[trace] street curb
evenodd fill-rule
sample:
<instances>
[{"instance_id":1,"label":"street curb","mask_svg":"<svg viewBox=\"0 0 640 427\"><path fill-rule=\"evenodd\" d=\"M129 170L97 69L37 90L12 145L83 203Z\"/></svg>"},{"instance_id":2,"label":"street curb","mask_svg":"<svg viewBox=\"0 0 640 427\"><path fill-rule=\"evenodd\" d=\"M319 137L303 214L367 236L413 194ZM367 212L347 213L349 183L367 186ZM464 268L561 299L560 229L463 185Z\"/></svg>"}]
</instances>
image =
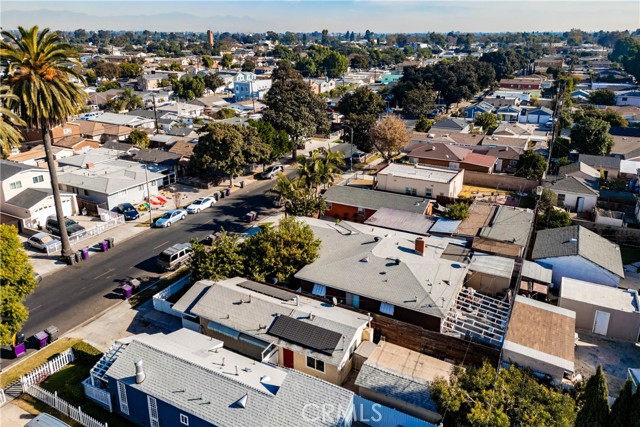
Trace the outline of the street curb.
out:
<instances>
[{"instance_id":1,"label":"street curb","mask_svg":"<svg viewBox=\"0 0 640 427\"><path fill-rule=\"evenodd\" d=\"M92 322L114 308L123 303L128 301L127 299L123 299L108 307L88 319L77 325L65 333L62 337L68 337L70 334L78 329L83 327Z\"/></svg>"}]
</instances>

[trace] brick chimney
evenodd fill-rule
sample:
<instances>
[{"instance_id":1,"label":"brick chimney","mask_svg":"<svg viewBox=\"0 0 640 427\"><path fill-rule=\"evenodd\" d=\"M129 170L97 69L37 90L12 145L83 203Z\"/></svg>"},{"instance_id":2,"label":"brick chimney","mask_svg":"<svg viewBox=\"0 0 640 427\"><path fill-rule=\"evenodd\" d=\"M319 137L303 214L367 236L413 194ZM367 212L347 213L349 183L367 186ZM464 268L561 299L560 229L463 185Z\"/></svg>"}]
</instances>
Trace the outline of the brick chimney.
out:
<instances>
[{"instance_id":1,"label":"brick chimney","mask_svg":"<svg viewBox=\"0 0 640 427\"><path fill-rule=\"evenodd\" d=\"M86 164L86 169L92 169L94 168L94 164L90 162L89 162L87 163Z\"/></svg>"},{"instance_id":2,"label":"brick chimney","mask_svg":"<svg viewBox=\"0 0 640 427\"><path fill-rule=\"evenodd\" d=\"M425 254L425 241L422 237L418 237L415 241L415 252L420 255L424 256Z\"/></svg>"}]
</instances>

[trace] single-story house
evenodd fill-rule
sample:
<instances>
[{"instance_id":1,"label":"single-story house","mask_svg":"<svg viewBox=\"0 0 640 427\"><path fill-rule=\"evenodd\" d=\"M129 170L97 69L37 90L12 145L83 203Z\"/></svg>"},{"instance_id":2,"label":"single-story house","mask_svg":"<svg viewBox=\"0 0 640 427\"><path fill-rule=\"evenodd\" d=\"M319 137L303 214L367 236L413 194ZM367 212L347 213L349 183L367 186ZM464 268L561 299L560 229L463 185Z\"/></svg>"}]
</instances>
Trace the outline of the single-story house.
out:
<instances>
[{"instance_id":1,"label":"single-story house","mask_svg":"<svg viewBox=\"0 0 640 427\"><path fill-rule=\"evenodd\" d=\"M583 227L578 225L565 227L538 231L536 237L531 257L536 262L553 270L553 284L559 286L563 277L589 281L608 286L616 287L624 276L621 254L619 246Z\"/></svg>"},{"instance_id":2,"label":"single-story house","mask_svg":"<svg viewBox=\"0 0 640 427\"><path fill-rule=\"evenodd\" d=\"M279 288L236 277L218 282L206 281L198 282L207 287L201 290L197 287L197 295L186 294L172 308L184 312L183 316L196 317L201 333L225 343L225 347L258 361L267 362L297 370L337 385L342 385L352 368L352 354L364 339L373 339L373 330L367 329L369 318L361 314Z\"/></svg>"},{"instance_id":3,"label":"single-story house","mask_svg":"<svg viewBox=\"0 0 640 427\"><path fill-rule=\"evenodd\" d=\"M611 338L618 339L635 343L640 341L640 301L637 291L630 289L623 289L600 285L585 281L564 277L562 279L559 293L558 306L574 311L576 315L576 328L585 330Z\"/></svg>"},{"instance_id":4,"label":"single-story house","mask_svg":"<svg viewBox=\"0 0 640 427\"><path fill-rule=\"evenodd\" d=\"M620 165L621 159L620 157L598 156L594 155L580 154L578 160L578 161L586 164L599 171L602 171L605 179L614 179L618 177L620 172Z\"/></svg>"},{"instance_id":5,"label":"single-story house","mask_svg":"<svg viewBox=\"0 0 640 427\"><path fill-rule=\"evenodd\" d=\"M99 122L92 121L86 120L78 120L70 123L76 124L78 127L80 136L84 137L85 139L89 139L98 142L102 141L102 135L104 134L105 128L104 124Z\"/></svg>"},{"instance_id":6,"label":"single-story house","mask_svg":"<svg viewBox=\"0 0 640 427\"><path fill-rule=\"evenodd\" d=\"M501 88L516 89L541 89L542 78L520 77L511 79L504 78L500 80L499 85Z\"/></svg>"},{"instance_id":7,"label":"single-story house","mask_svg":"<svg viewBox=\"0 0 640 427\"><path fill-rule=\"evenodd\" d=\"M467 107L463 109L464 114L466 119L474 120L477 114L486 113L492 113L494 110L494 106L488 103L484 102L479 102L479 103Z\"/></svg>"},{"instance_id":8,"label":"single-story house","mask_svg":"<svg viewBox=\"0 0 640 427\"><path fill-rule=\"evenodd\" d=\"M581 179L590 184L595 183L600 179L600 172L587 164L579 161L568 165L562 166L558 169L558 176L572 176Z\"/></svg>"},{"instance_id":9,"label":"single-story house","mask_svg":"<svg viewBox=\"0 0 640 427\"><path fill-rule=\"evenodd\" d=\"M599 192L596 188L598 182L591 181L587 181L581 178L573 176L560 177L554 176L549 176L543 185L557 195L557 206L577 213L591 212L596 205L599 196Z\"/></svg>"},{"instance_id":10,"label":"single-story house","mask_svg":"<svg viewBox=\"0 0 640 427\"><path fill-rule=\"evenodd\" d=\"M576 320L576 312L517 295L514 302L502 350L502 358L503 364L508 365L514 364L520 367L530 369L535 374L548 377L557 385L561 384L565 374L573 374L575 367L574 339Z\"/></svg>"},{"instance_id":11,"label":"single-story house","mask_svg":"<svg viewBox=\"0 0 640 427\"><path fill-rule=\"evenodd\" d=\"M496 110L496 114L498 121L503 122L513 123L518 121L524 111L522 107L515 105L510 105L501 107Z\"/></svg>"},{"instance_id":12,"label":"single-story house","mask_svg":"<svg viewBox=\"0 0 640 427\"><path fill-rule=\"evenodd\" d=\"M464 132L468 133L470 128L470 124L466 120L462 118L452 117L447 117L437 121L437 122L432 125L431 129L436 130L444 130L454 132Z\"/></svg>"},{"instance_id":13,"label":"single-story house","mask_svg":"<svg viewBox=\"0 0 640 427\"><path fill-rule=\"evenodd\" d=\"M382 207L367 219L364 223L379 227L421 235L427 235L431 227L441 218L429 216L423 214L395 209Z\"/></svg>"},{"instance_id":14,"label":"single-story house","mask_svg":"<svg viewBox=\"0 0 640 427\"><path fill-rule=\"evenodd\" d=\"M518 160L525 150L506 146L484 146L484 145L473 149L474 152L497 158L494 170L500 173L513 173L516 171Z\"/></svg>"},{"instance_id":15,"label":"single-story house","mask_svg":"<svg viewBox=\"0 0 640 427\"><path fill-rule=\"evenodd\" d=\"M155 126L155 122L153 119L125 114L121 114L106 112L97 116L89 118L88 121L91 121L113 126L124 126L134 128L146 128L153 129Z\"/></svg>"},{"instance_id":16,"label":"single-story house","mask_svg":"<svg viewBox=\"0 0 640 427\"><path fill-rule=\"evenodd\" d=\"M498 158L481 154L474 153L469 149L450 144L446 144L434 142L421 144L416 148L411 151L408 155L409 161L415 164L438 166L454 169L460 169L488 173L492 173Z\"/></svg>"},{"instance_id":17,"label":"single-story house","mask_svg":"<svg viewBox=\"0 0 640 427\"><path fill-rule=\"evenodd\" d=\"M375 179L375 185L378 190L415 196L417 195L429 198L433 198L438 195L447 197L456 198L462 189L463 185L464 170L458 170L446 169L420 165L407 165L396 163L392 163L377 173Z\"/></svg>"},{"instance_id":18,"label":"single-story house","mask_svg":"<svg viewBox=\"0 0 640 427\"><path fill-rule=\"evenodd\" d=\"M633 106L640 107L640 91L636 90L621 92L615 94L616 101L616 105L619 106L629 105Z\"/></svg>"},{"instance_id":19,"label":"single-story house","mask_svg":"<svg viewBox=\"0 0 640 427\"><path fill-rule=\"evenodd\" d=\"M83 152L100 147L100 144L98 142L91 139L87 139L81 136L77 135L67 136L56 140L53 144L54 146L64 148L71 149L75 153L79 153Z\"/></svg>"},{"instance_id":20,"label":"single-story house","mask_svg":"<svg viewBox=\"0 0 640 427\"><path fill-rule=\"evenodd\" d=\"M614 144L612 148L611 155L626 160L640 160L640 127L612 127L609 132L613 138Z\"/></svg>"},{"instance_id":21,"label":"single-story house","mask_svg":"<svg viewBox=\"0 0 640 427\"><path fill-rule=\"evenodd\" d=\"M535 108L522 110L519 117L518 121L522 123L544 124L553 118L553 111L546 107L537 107Z\"/></svg>"}]
</instances>

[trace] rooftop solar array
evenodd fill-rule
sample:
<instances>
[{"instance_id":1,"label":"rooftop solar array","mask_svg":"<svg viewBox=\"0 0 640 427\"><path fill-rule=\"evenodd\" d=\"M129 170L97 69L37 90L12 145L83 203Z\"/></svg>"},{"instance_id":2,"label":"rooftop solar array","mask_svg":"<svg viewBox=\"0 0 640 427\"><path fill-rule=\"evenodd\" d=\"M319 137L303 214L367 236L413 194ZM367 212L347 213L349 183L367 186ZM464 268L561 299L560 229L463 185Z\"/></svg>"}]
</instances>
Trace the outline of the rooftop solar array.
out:
<instances>
[{"instance_id":1,"label":"rooftop solar array","mask_svg":"<svg viewBox=\"0 0 640 427\"><path fill-rule=\"evenodd\" d=\"M269 334L314 350L331 355L340 341L342 334L307 323L291 317L280 315L272 324L268 332Z\"/></svg>"},{"instance_id":2,"label":"rooftop solar array","mask_svg":"<svg viewBox=\"0 0 640 427\"><path fill-rule=\"evenodd\" d=\"M288 301L293 299L295 295L291 292L271 286L264 284L252 281L246 281L238 284L237 286L257 292L283 301Z\"/></svg>"}]
</instances>

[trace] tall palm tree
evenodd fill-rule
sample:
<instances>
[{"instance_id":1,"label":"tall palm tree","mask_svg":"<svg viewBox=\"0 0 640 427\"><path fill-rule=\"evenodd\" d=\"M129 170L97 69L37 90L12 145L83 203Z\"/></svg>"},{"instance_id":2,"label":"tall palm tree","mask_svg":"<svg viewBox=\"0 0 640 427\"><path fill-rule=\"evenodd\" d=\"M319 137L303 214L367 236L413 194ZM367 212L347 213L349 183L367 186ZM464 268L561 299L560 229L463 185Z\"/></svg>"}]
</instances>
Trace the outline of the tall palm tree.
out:
<instances>
[{"instance_id":1,"label":"tall palm tree","mask_svg":"<svg viewBox=\"0 0 640 427\"><path fill-rule=\"evenodd\" d=\"M23 138L22 134L18 130L15 126L23 126L26 124L16 114L7 107L8 102L12 100L17 100L16 96L9 92L9 87L4 85L0 87L0 149L2 157L6 158L14 147L18 147Z\"/></svg>"},{"instance_id":2,"label":"tall palm tree","mask_svg":"<svg viewBox=\"0 0 640 427\"><path fill-rule=\"evenodd\" d=\"M51 33L48 28L41 31L35 26L29 29L19 27L17 36L7 31L2 31L3 40L0 41L0 56L8 64L6 81L17 99L9 100L9 105L24 121L28 129L41 129L51 182L56 214L59 222L63 256L69 256L73 253L67 233L53 155L50 130L54 127L63 123L71 116L77 113L83 105L86 95L82 89L70 81L71 76L83 82L77 52L56 33Z\"/></svg>"}]
</instances>

